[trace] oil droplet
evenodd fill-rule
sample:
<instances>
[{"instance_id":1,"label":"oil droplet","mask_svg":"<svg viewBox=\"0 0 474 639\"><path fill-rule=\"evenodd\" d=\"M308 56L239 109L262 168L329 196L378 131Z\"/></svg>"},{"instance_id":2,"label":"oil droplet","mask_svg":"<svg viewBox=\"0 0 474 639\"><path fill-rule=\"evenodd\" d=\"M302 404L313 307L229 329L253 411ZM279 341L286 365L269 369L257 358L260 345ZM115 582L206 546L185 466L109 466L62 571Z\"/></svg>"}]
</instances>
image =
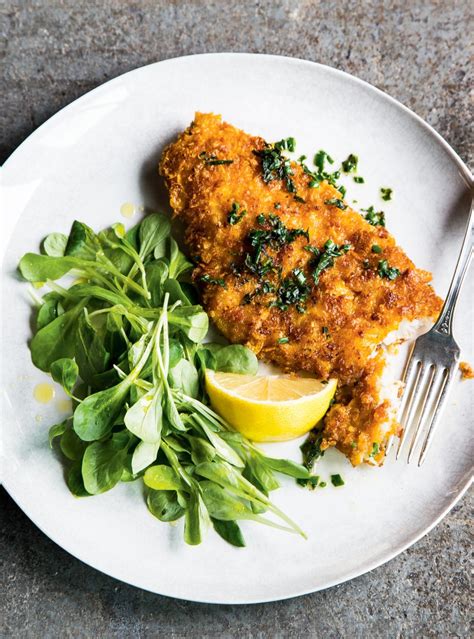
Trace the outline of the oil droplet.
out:
<instances>
[{"instance_id":1,"label":"oil droplet","mask_svg":"<svg viewBox=\"0 0 474 639\"><path fill-rule=\"evenodd\" d=\"M43 420L43 416L39 414L38 413L35 417L35 421L38 423L42 422Z\"/></svg>"},{"instance_id":2,"label":"oil droplet","mask_svg":"<svg viewBox=\"0 0 474 639\"><path fill-rule=\"evenodd\" d=\"M128 202L121 205L120 211L121 215L126 218L132 218L134 215L136 210L134 204Z\"/></svg>"},{"instance_id":3,"label":"oil droplet","mask_svg":"<svg viewBox=\"0 0 474 639\"><path fill-rule=\"evenodd\" d=\"M45 404L50 402L54 398L55 394L55 389L53 385L48 383L40 383L35 386L33 393L34 398L40 403L44 403Z\"/></svg>"},{"instance_id":4,"label":"oil droplet","mask_svg":"<svg viewBox=\"0 0 474 639\"><path fill-rule=\"evenodd\" d=\"M68 412L68 413L72 412L72 401L68 398L62 398L64 399L59 399L57 402L57 406L60 411L63 412Z\"/></svg>"}]
</instances>

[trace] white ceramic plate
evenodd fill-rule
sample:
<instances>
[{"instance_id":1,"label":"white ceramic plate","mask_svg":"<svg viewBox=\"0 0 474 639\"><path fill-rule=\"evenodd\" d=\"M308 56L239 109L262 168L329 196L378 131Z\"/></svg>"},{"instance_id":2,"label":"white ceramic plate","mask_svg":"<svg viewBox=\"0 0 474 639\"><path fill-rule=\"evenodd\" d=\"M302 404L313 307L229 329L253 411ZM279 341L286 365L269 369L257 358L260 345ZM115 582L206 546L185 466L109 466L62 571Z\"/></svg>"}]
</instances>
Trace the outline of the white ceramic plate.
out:
<instances>
[{"instance_id":1,"label":"white ceramic plate","mask_svg":"<svg viewBox=\"0 0 474 639\"><path fill-rule=\"evenodd\" d=\"M346 480L345 487L308 492L288 481L274 494L276 503L305 528L309 541L251 523L242 525L248 545L245 549L232 548L211 532L199 548L184 545L180 526L172 527L153 519L144 505L139 482L123 485L101 496L79 500L72 497L64 484L61 466L47 446L47 429L59 416L56 402L41 407L32 397L33 387L47 377L32 366L26 341L30 338L30 301L27 285L18 281L14 271L23 252L36 249L44 235L53 230L67 232L75 216L97 229L120 219L121 204L128 202L152 208L166 208L166 197L155 175L162 147L191 122L195 110L221 112L227 121L272 141L291 134L297 138L298 152L310 154L323 147L340 162L350 151L358 154L365 185L350 184L348 199L358 199L358 206L383 205L377 191L382 185L394 188L394 201L384 205L388 227L418 265L433 271L436 290L444 295L456 260L469 205L468 171L459 158L434 131L406 108L371 86L339 71L296 59L240 54L213 54L169 60L128 73L87 94L57 114L23 143L3 167L2 235L5 242L1 352L4 376L2 479L7 490L32 521L63 548L86 563L121 580L157 593L204 602L248 603L282 599L328 587L368 571L395 556L427 532L447 513L469 484L474 450L468 429L473 410L469 404L470 382L457 384L440 431L423 470L389 460L382 469L352 468L342 455L331 450L320 464L321 475L340 472ZM466 358L472 360L472 310L467 289L457 311L455 332ZM267 446L273 454L299 458L298 442Z\"/></svg>"}]
</instances>

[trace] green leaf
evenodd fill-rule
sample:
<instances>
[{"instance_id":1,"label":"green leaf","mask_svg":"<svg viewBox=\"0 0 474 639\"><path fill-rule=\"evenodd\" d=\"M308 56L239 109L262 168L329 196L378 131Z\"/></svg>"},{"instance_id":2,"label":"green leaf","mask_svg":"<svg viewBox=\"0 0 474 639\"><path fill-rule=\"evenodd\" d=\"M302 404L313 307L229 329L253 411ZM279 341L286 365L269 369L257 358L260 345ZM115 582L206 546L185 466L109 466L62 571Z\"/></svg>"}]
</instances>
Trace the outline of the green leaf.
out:
<instances>
[{"instance_id":1,"label":"green leaf","mask_svg":"<svg viewBox=\"0 0 474 639\"><path fill-rule=\"evenodd\" d=\"M84 223L75 220L72 225L65 251L65 255L88 260L95 260L98 251L102 251L102 247L94 231Z\"/></svg>"},{"instance_id":2,"label":"green leaf","mask_svg":"<svg viewBox=\"0 0 474 639\"><path fill-rule=\"evenodd\" d=\"M80 461L76 461L76 462L72 464L66 472L65 478L67 486L72 494L77 497L85 497L91 495L85 490L82 474L82 466Z\"/></svg>"},{"instance_id":3,"label":"green leaf","mask_svg":"<svg viewBox=\"0 0 474 639\"><path fill-rule=\"evenodd\" d=\"M169 365L172 369L185 355L183 347L179 340L170 337L169 342Z\"/></svg>"},{"instance_id":4,"label":"green leaf","mask_svg":"<svg viewBox=\"0 0 474 639\"><path fill-rule=\"evenodd\" d=\"M156 465L147 469L144 476L144 481L145 485L154 490L182 490L186 488L181 479L175 471L174 469L169 466L163 465Z\"/></svg>"},{"instance_id":5,"label":"green leaf","mask_svg":"<svg viewBox=\"0 0 474 639\"><path fill-rule=\"evenodd\" d=\"M200 426L220 457L234 466L242 469L245 465L241 458L229 444L210 428L208 424L204 421L204 418L200 415L195 414L194 418Z\"/></svg>"},{"instance_id":6,"label":"green leaf","mask_svg":"<svg viewBox=\"0 0 474 639\"><path fill-rule=\"evenodd\" d=\"M131 462L132 473L135 475L146 468L151 464L155 462L158 453L160 442L152 443L140 441L134 450Z\"/></svg>"},{"instance_id":7,"label":"green leaf","mask_svg":"<svg viewBox=\"0 0 474 639\"><path fill-rule=\"evenodd\" d=\"M65 431L60 440L60 447L61 451L67 459L74 461L81 460L85 451L87 444L81 440L70 426L68 426Z\"/></svg>"},{"instance_id":8,"label":"green leaf","mask_svg":"<svg viewBox=\"0 0 474 639\"><path fill-rule=\"evenodd\" d=\"M182 359L169 370L168 380L171 388L180 390L190 397L197 397L199 392L199 378L198 373L194 365L188 359Z\"/></svg>"},{"instance_id":9,"label":"green leaf","mask_svg":"<svg viewBox=\"0 0 474 639\"><path fill-rule=\"evenodd\" d=\"M264 464L276 471L297 479L306 479L311 476L309 471L303 466L291 460L273 458L264 456L261 460Z\"/></svg>"},{"instance_id":10,"label":"green leaf","mask_svg":"<svg viewBox=\"0 0 474 639\"><path fill-rule=\"evenodd\" d=\"M278 488L279 484L273 475L272 470L260 462L259 458L255 456L256 457L248 457L247 464L243 474L249 481L266 494L269 492Z\"/></svg>"},{"instance_id":11,"label":"green leaf","mask_svg":"<svg viewBox=\"0 0 474 639\"><path fill-rule=\"evenodd\" d=\"M224 372L255 375L258 370L258 361L256 355L249 349L241 345L229 345L217 350L214 354L216 362L216 370Z\"/></svg>"},{"instance_id":12,"label":"green leaf","mask_svg":"<svg viewBox=\"0 0 474 639\"><path fill-rule=\"evenodd\" d=\"M146 216L140 225L138 233L140 247L139 252L141 258L144 259L153 252L156 247L167 237L169 236L171 227L169 219L163 215L158 213L154 213Z\"/></svg>"},{"instance_id":13,"label":"green leaf","mask_svg":"<svg viewBox=\"0 0 474 639\"><path fill-rule=\"evenodd\" d=\"M208 331L209 322L207 314L202 310L202 306L196 306L178 307L168 314L168 318L170 325L178 327L189 339L196 343L200 343L205 337Z\"/></svg>"},{"instance_id":14,"label":"green leaf","mask_svg":"<svg viewBox=\"0 0 474 639\"><path fill-rule=\"evenodd\" d=\"M152 444L158 444L161 438L162 420L162 389L159 387L150 392L145 393L138 401L129 408L126 413L124 419L125 425L129 431L145 442Z\"/></svg>"},{"instance_id":15,"label":"green leaf","mask_svg":"<svg viewBox=\"0 0 474 639\"><path fill-rule=\"evenodd\" d=\"M33 338L30 344L31 357L34 365L44 371L49 371L51 364L55 361L62 358L74 356L74 350L75 336L77 328L77 320L79 315L87 302L87 300L83 300L76 306L59 316L51 322L39 330Z\"/></svg>"},{"instance_id":16,"label":"green leaf","mask_svg":"<svg viewBox=\"0 0 474 639\"><path fill-rule=\"evenodd\" d=\"M187 544L194 545L201 544L204 526L210 521L207 511L201 496L197 493L191 493L185 515L184 539Z\"/></svg>"},{"instance_id":17,"label":"green leaf","mask_svg":"<svg viewBox=\"0 0 474 639\"><path fill-rule=\"evenodd\" d=\"M147 504L150 511L155 517L164 522L170 522L178 520L184 515L185 511L178 502L177 493L174 491L158 491L150 490L147 499Z\"/></svg>"},{"instance_id":18,"label":"green leaf","mask_svg":"<svg viewBox=\"0 0 474 639\"><path fill-rule=\"evenodd\" d=\"M184 306L191 306L192 302L183 291L182 287L178 281L174 279L167 279L164 284L163 288L164 292L168 292L170 297L169 298L170 305L180 300Z\"/></svg>"},{"instance_id":19,"label":"green leaf","mask_svg":"<svg viewBox=\"0 0 474 639\"><path fill-rule=\"evenodd\" d=\"M148 264L145 269L148 288L150 292L152 306L157 307L162 305L164 293L164 286L168 276L168 266L164 260L157 260Z\"/></svg>"},{"instance_id":20,"label":"green leaf","mask_svg":"<svg viewBox=\"0 0 474 639\"><path fill-rule=\"evenodd\" d=\"M63 298L55 292L50 292L42 297L43 303L39 308L36 320L36 328L39 330L57 318L60 313L60 302Z\"/></svg>"},{"instance_id":21,"label":"green leaf","mask_svg":"<svg viewBox=\"0 0 474 639\"><path fill-rule=\"evenodd\" d=\"M65 253L66 246L68 241L68 237L64 234L55 232L50 234L44 239L43 244L43 249L46 255L56 257L63 257Z\"/></svg>"},{"instance_id":22,"label":"green leaf","mask_svg":"<svg viewBox=\"0 0 474 639\"><path fill-rule=\"evenodd\" d=\"M79 317L78 328L75 341L75 357L82 380L93 386L96 376L106 371L110 361L110 353L106 350L104 345L98 334L89 321L86 311Z\"/></svg>"},{"instance_id":23,"label":"green leaf","mask_svg":"<svg viewBox=\"0 0 474 639\"><path fill-rule=\"evenodd\" d=\"M98 494L109 490L115 486L120 480L123 470L130 438L128 434L124 432L114 433L111 439L104 442L95 442L89 445L85 451L82 463L82 472L85 488L89 494Z\"/></svg>"},{"instance_id":24,"label":"green leaf","mask_svg":"<svg viewBox=\"0 0 474 639\"><path fill-rule=\"evenodd\" d=\"M216 519L211 517L212 522L215 530L223 539L232 545L238 547L245 547L245 541L239 526L236 522L231 520L227 521Z\"/></svg>"},{"instance_id":25,"label":"green leaf","mask_svg":"<svg viewBox=\"0 0 474 639\"><path fill-rule=\"evenodd\" d=\"M19 262L19 269L22 275L27 281L34 282L44 282L47 280L56 280L61 278L72 269L78 267L78 262L75 258L69 257L53 257L45 255L40 255L32 253L26 253Z\"/></svg>"},{"instance_id":26,"label":"green leaf","mask_svg":"<svg viewBox=\"0 0 474 639\"><path fill-rule=\"evenodd\" d=\"M202 438L188 435L187 438L191 446L191 457L194 464L197 465L206 462L212 462L216 455L216 451L214 447L208 442Z\"/></svg>"},{"instance_id":27,"label":"green leaf","mask_svg":"<svg viewBox=\"0 0 474 639\"><path fill-rule=\"evenodd\" d=\"M175 240L170 236L170 253L169 270L170 278L178 279L181 274L191 269L193 266L186 258L184 254L180 251L178 246Z\"/></svg>"},{"instance_id":28,"label":"green leaf","mask_svg":"<svg viewBox=\"0 0 474 639\"><path fill-rule=\"evenodd\" d=\"M67 427L68 421L67 419L62 422L54 425L50 427L48 436L50 448L54 447L53 446L53 442L56 437L60 437L65 431Z\"/></svg>"},{"instance_id":29,"label":"green leaf","mask_svg":"<svg viewBox=\"0 0 474 639\"><path fill-rule=\"evenodd\" d=\"M79 371L78 372L78 367L74 360L70 358L62 358L55 361L51 364L50 370L53 380L62 386L68 395L70 395L76 383Z\"/></svg>"},{"instance_id":30,"label":"green leaf","mask_svg":"<svg viewBox=\"0 0 474 639\"><path fill-rule=\"evenodd\" d=\"M202 497L210 516L213 518L226 521L232 521L240 519L255 519L256 515L252 511L242 500L234 496L222 487L211 481L201 481L200 485L202 492Z\"/></svg>"},{"instance_id":31,"label":"green leaf","mask_svg":"<svg viewBox=\"0 0 474 639\"><path fill-rule=\"evenodd\" d=\"M90 395L83 400L75 410L73 418L73 426L75 431L83 441L91 441L102 438L110 432L117 418L120 414L125 404L131 383L128 377L117 385Z\"/></svg>"}]
</instances>

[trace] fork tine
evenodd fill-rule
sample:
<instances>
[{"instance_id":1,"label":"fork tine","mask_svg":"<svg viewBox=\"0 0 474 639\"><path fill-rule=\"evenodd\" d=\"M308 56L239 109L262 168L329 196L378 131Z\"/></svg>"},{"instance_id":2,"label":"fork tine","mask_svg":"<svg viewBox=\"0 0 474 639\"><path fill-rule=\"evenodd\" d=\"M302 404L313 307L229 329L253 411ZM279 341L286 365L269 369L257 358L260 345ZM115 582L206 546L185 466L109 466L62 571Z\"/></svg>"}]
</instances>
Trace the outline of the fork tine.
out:
<instances>
[{"instance_id":1,"label":"fork tine","mask_svg":"<svg viewBox=\"0 0 474 639\"><path fill-rule=\"evenodd\" d=\"M425 416L424 412L429 400L431 399L435 386L435 380L437 369L436 364L430 364L427 371L426 377L429 377L421 407L419 411L417 421L408 454L407 463L409 464L413 453L415 449L422 431L421 426L425 420Z\"/></svg>"},{"instance_id":2,"label":"fork tine","mask_svg":"<svg viewBox=\"0 0 474 639\"><path fill-rule=\"evenodd\" d=\"M396 454L396 460L399 458L408 434L412 412L412 408L414 404L415 397L418 392L420 378L423 367L423 363L418 360L414 363L413 357L407 369L407 381L405 391L406 398L401 415L400 424L403 429ZM415 378L413 384L411 383L413 375ZM416 365L416 373L414 371Z\"/></svg>"},{"instance_id":3,"label":"fork tine","mask_svg":"<svg viewBox=\"0 0 474 639\"><path fill-rule=\"evenodd\" d=\"M445 405L448 392L451 385L455 378L451 371L447 369L443 369L446 373L442 382L441 388L439 389L439 393L434 406L432 416L428 427L428 431L421 450L418 465L420 467L426 459L426 456L437 426L440 420L441 415Z\"/></svg>"},{"instance_id":4,"label":"fork tine","mask_svg":"<svg viewBox=\"0 0 474 639\"><path fill-rule=\"evenodd\" d=\"M409 349L409 352L407 356L401 380L404 384L406 381L410 367L410 365L412 362L412 356L415 348L416 342L414 340Z\"/></svg>"},{"instance_id":5,"label":"fork tine","mask_svg":"<svg viewBox=\"0 0 474 639\"><path fill-rule=\"evenodd\" d=\"M406 410L406 406L409 399L410 393L412 386L413 378L415 374L416 366L420 360L415 360L410 353L410 357L406 364L402 379L402 381L404 384L403 392L398 412L399 418L399 422L401 422ZM412 348L411 353L414 352Z\"/></svg>"}]
</instances>

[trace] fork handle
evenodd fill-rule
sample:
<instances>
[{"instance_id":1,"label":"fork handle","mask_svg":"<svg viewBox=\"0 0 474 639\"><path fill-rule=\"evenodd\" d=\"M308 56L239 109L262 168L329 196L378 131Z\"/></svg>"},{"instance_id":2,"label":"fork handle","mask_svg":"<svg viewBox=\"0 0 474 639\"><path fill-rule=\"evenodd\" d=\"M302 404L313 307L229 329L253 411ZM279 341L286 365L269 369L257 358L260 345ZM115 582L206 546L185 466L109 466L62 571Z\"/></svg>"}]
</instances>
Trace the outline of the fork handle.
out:
<instances>
[{"instance_id":1,"label":"fork handle","mask_svg":"<svg viewBox=\"0 0 474 639\"><path fill-rule=\"evenodd\" d=\"M455 308L460 291L472 257L474 248L473 241L474 228L473 227L473 207L471 203L471 208L462 246L453 276L444 304L439 317L434 326L433 329L445 334L451 335L452 331L452 324Z\"/></svg>"}]
</instances>

